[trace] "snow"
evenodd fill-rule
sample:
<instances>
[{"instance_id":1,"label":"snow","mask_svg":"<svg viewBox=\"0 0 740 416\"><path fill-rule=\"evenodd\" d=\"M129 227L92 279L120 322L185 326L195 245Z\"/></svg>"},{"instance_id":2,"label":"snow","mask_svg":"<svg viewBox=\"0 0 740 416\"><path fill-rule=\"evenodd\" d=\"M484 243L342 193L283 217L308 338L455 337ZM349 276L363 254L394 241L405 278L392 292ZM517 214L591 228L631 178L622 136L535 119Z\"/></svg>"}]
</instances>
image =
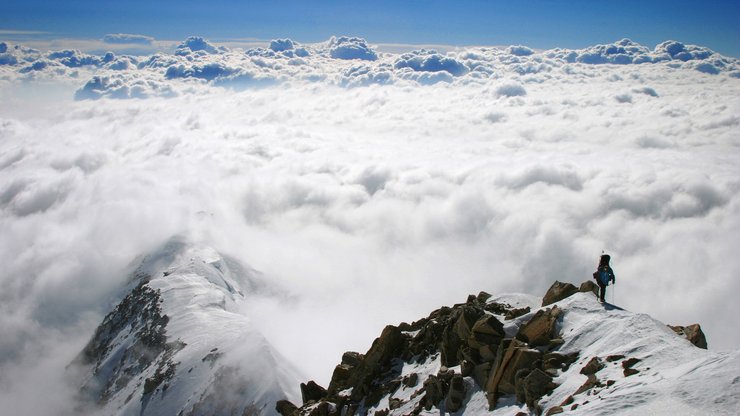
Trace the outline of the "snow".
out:
<instances>
[{"instance_id":1,"label":"snow","mask_svg":"<svg viewBox=\"0 0 740 416\"><path fill-rule=\"evenodd\" d=\"M141 393L142 384L131 382L106 402L104 413L122 415L153 415L189 413L196 405L199 412L205 411L203 405L213 406L212 402L202 400L211 394L226 397L234 401L219 404L239 409L252 405L260 409L260 414L275 414L274 403L282 399L300 401L298 386L302 379L289 360L281 356L255 327L249 318L240 313L243 303L248 301L255 283L248 280L255 278L242 269L230 267L230 262L210 247L193 245L178 241L171 241L160 252L150 255L137 270L139 274L143 273L153 275L147 286L160 292L162 313L170 318L165 330L168 342L181 341L186 345L174 354L171 360L178 364L165 392L160 387L148 398ZM156 365L152 365L137 377L140 381L153 376ZM129 341L119 336L110 345L126 345ZM112 356L106 361L115 362L116 358ZM234 397L230 397L229 389L234 391ZM113 351L123 351L121 347Z\"/></svg>"},{"instance_id":2,"label":"snow","mask_svg":"<svg viewBox=\"0 0 740 416\"><path fill-rule=\"evenodd\" d=\"M581 404L571 415L610 415L653 414L657 415L694 414L731 415L740 405L740 350L718 353L697 348L683 338L677 336L664 324L644 314L630 312L608 304L601 305L591 293L578 293L556 304L565 311L560 329L565 342L559 350L564 353L579 352L579 360L554 381L561 385L548 397L541 402L544 408L560 404L587 379L578 372L594 356L603 359L611 355L624 355L641 359L634 367L639 373L627 378L622 373L621 360L606 364L606 368L596 373L600 380L615 380L614 386L603 389L595 388L593 395L582 394L577 396L575 403ZM662 403L674 402L669 407L661 408ZM591 402L583 406L584 401Z\"/></svg>"}]
</instances>

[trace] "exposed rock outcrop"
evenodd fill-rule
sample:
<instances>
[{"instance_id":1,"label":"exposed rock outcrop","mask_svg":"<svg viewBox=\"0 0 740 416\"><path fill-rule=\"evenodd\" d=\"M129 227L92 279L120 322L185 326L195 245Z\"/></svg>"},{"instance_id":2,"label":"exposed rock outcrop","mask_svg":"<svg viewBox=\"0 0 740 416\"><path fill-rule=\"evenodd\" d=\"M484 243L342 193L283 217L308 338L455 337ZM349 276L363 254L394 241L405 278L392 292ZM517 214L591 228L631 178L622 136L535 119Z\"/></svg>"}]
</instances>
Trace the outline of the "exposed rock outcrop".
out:
<instances>
[{"instance_id":1,"label":"exposed rock outcrop","mask_svg":"<svg viewBox=\"0 0 740 416\"><path fill-rule=\"evenodd\" d=\"M546 306L552 304L568 297L578 292L578 288L573 285L574 284L555 281L551 286L543 297L542 306Z\"/></svg>"},{"instance_id":2,"label":"exposed rock outcrop","mask_svg":"<svg viewBox=\"0 0 740 416\"><path fill-rule=\"evenodd\" d=\"M560 309L555 306L544 310L538 310L535 314L526 324L522 326L517 334L516 338L529 344L534 347L548 345L553 338L555 338L557 320L560 315Z\"/></svg>"},{"instance_id":3,"label":"exposed rock outcrop","mask_svg":"<svg viewBox=\"0 0 740 416\"><path fill-rule=\"evenodd\" d=\"M310 401L318 401L327 396L328 393L326 389L311 380L307 383L301 383L300 386L301 394L304 405Z\"/></svg>"},{"instance_id":4,"label":"exposed rock outcrop","mask_svg":"<svg viewBox=\"0 0 740 416\"><path fill-rule=\"evenodd\" d=\"M280 415L285 416L294 416L298 415L299 408L289 401L287 400L281 400L276 403L276 410Z\"/></svg>"},{"instance_id":5,"label":"exposed rock outcrop","mask_svg":"<svg viewBox=\"0 0 740 416\"><path fill-rule=\"evenodd\" d=\"M708 347L707 343L706 338L699 324L693 324L685 327L683 326L677 326L667 325L677 334L685 338L694 345L700 348L707 349Z\"/></svg>"},{"instance_id":6,"label":"exposed rock outcrop","mask_svg":"<svg viewBox=\"0 0 740 416\"><path fill-rule=\"evenodd\" d=\"M303 416L325 410L332 414L353 414L376 404L384 397L388 397L388 411L402 407L415 414L424 409L440 408L448 412L455 412L464 408L468 387L464 377L470 376L486 392L492 407L501 394L514 394L519 382L521 391L521 401L535 409L537 401L553 388L552 376L573 362L576 357L546 351L559 344L550 342L556 335L556 322L560 314L558 307L537 312L525 323L516 339L507 337L501 319L507 315L513 319L527 313L529 308L515 308L503 303L489 302L491 296L485 292L467 297L467 302L433 311L428 317L412 323L403 323L397 327L387 326L365 355L350 351L343 355L341 363L336 366L328 389L324 390L310 382L301 385L305 403L297 412ZM438 359L441 366L439 371L420 380L419 374L413 373L401 376L400 369L404 363L421 363L431 359ZM392 396L397 390L415 388L411 401L414 406ZM280 403L285 416L292 415L294 411L287 403ZM517 383L516 376L521 369L528 371ZM543 366L543 350L547 352L548 364ZM319 403L330 403L329 407L318 407ZM459 365L460 372L449 370ZM376 408L376 414L385 410Z\"/></svg>"},{"instance_id":7,"label":"exposed rock outcrop","mask_svg":"<svg viewBox=\"0 0 740 416\"><path fill-rule=\"evenodd\" d=\"M598 296L599 292L599 288L597 284L590 280L586 281L584 281L580 286L578 290L578 292L583 292L585 293L590 292L594 293L594 295Z\"/></svg>"},{"instance_id":8,"label":"exposed rock outcrop","mask_svg":"<svg viewBox=\"0 0 740 416\"><path fill-rule=\"evenodd\" d=\"M529 308L515 308L504 303L492 301L487 293L467 297L467 302L435 310L426 318L414 322L386 327L365 355L354 352L346 352L336 367L326 396L320 391L297 411L299 416L322 415L362 415L372 412L377 415L417 415L424 411L446 413L465 412L473 402L465 401L484 392L490 410L495 409L500 399L505 396L507 405L512 405L512 399L535 415L563 413L588 404L591 399L620 381L612 379L600 379L599 374L607 374L615 379L613 370L601 372L608 366L622 366L625 377L641 372L635 366L641 359L618 354L579 358L580 352L571 350L559 351L566 342L560 332L564 311L556 305L541 308L530 314ZM592 292L595 285L587 281L578 289L573 285L556 282L548 293L552 303L579 292ZM576 389L574 384L559 386L554 380L566 373L586 375L586 381ZM548 397L560 387L568 389L568 398L558 405ZM283 404L284 416L297 416L289 405ZM508 317L516 320L505 326L501 321ZM578 369L571 368L578 361Z\"/></svg>"}]
</instances>

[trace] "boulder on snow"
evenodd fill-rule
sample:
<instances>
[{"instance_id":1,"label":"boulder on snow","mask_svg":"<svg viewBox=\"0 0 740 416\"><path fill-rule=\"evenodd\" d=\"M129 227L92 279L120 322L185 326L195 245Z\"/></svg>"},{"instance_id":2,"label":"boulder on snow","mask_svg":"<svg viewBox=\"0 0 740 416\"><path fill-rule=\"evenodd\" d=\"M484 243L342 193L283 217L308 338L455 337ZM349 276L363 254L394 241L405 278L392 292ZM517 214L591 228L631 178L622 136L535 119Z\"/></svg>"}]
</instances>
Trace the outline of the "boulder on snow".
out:
<instances>
[{"instance_id":1,"label":"boulder on snow","mask_svg":"<svg viewBox=\"0 0 740 416\"><path fill-rule=\"evenodd\" d=\"M556 323L561 311L556 305L555 307L537 311L531 319L519 329L516 338L527 343L532 347L548 345L551 339L555 337Z\"/></svg>"},{"instance_id":2,"label":"boulder on snow","mask_svg":"<svg viewBox=\"0 0 740 416\"><path fill-rule=\"evenodd\" d=\"M449 390L445 399L445 407L448 412L452 413L456 412L462 408L463 402L466 396L466 389L463 377L460 375L454 375L450 382Z\"/></svg>"},{"instance_id":3,"label":"boulder on snow","mask_svg":"<svg viewBox=\"0 0 740 416\"><path fill-rule=\"evenodd\" d=\"M602 385L598 379L595 374L589 374L587 377L587 381L577 389L574 395L577 395L587 391L595 387L601 387Z\"/></svg>"},{"instance_id":4,"label":"boulder on snow","mask_svg":"<svg viewBox=\"0 0 740 416\"><path fill-rule=\"evenodd\" d=\"M422 400L423 406L426 410L431 410L432 407L438 406L441 401L446 397L448 386L441 378L431 374L423 384L425 395Z\"/></svg>"},{"instance_id":5,"label":"boulder on snow","mask_svg":"<svg viewBox=\"0 0 740 416\"><path fill-rule=\"evenodd\" d=\"M402 382L402 384L406 387L414 387L418 384L419 378L418 373L413 372L403 377Z\"/></svg>"},{"instance_id":6,"label":"boulder on snow","mask_svg":"<svg viewBox=\"0 0 740 416\"><path fill-rule=\"evenodd\" d=\"M597 297L599 294L599 288L597 284L590 280L586 281L584 281L580 286L578 290L580 292L591 292L595 294Z\"/></svg>"},{"instance_id":7,"label":"boulder on snow","mask_svg":"<svg viewBox=\"0 0 740 416\"><path fill-rule=\"evenodd\" d=\"M556 302L566 298L578 292L578 288L573 285L574 284L555 281L548 290L543 298L542 307Z\"/></svg>"},{"instance_id":8,"label":"boulder on snow","mask_svg":"<svg viewBox=\"0 0 740 416\"><path fill-rule=\"evenodd\" d=\"M504 319L507 320L515 319L516 318L524 315L530 312L532 310L531 309L529 306L522 308L516 308L509 310L506 314Z\"/></svg>"},{"instance_id":9,"label":"boulder on snow","mask_svg":"<svg viewBox=\"0 0 740 416\"><path fill-rule=\"evenodd\" d=\"M304 404L308 403L310 401L318 401L328 396L327 390L312 380L307 383L301 383L300 386L302 400Z\"/></svg>"},{"instance_id":10,"label":"boulder on snow","mask_svg":"<svg viewBox=\"0 0 740 416\"><path fill-rule=\"evenodd\" d=\"M383 330L380 337L375 340L365 356L359 364L350 374L344 386L336 386L337 391L343 390L348 387L353 387L352 400L359 400L369 392L369 384L374 377L382 373L390 367L390 361L401 353L404 344L405 338L400 329L391 325L387 325Z\"/></svg>"},{"instance_id":11,"label":"boulder on snow","mask_svg":"<svg viewBox=\"0 0 740 416\"><path fill-rule=\"evenodd\" d=\"M627 377L639 373L639 370L633 369L632 367L642 360L637 358L632 357L627 359L622 362L623 372L624 376Z\"/></svg>"},{"instance_id":12,"label":"boulder on snow","mask_svg":"<svg viewBox=\"0 0 740 416\"><path fill-rule=\"evenodd\" d=\"M485 386L485 389L490 408L493 409L500 394L511 394L515 393L515 378L518 370L532 368L536 362L541 361L542 354L540 351L527 348L525 344L513 338L504 352L503 345L499 349L496 360L492 368Z\"/></svg>"},{"instance_id":13,"label":"boulder on snow","mask_svg":"<svg viewBox=\"0 0 740 416\"><path fill-rule=\"evenodd\" d=\"M685 327L683 326L677 326L667 325L677 334L685 338L689 341L694 345L700 348L707 349L708 347L707 343L706 338L699 324L693 324Z\"/></svg>"},{"instance_id":14,"label":"boulder on snow","mask_svg":"<svg viewBox=\"0 0 740 416\"><path fill-rule=\"evenodd\" d=\"M356 367L357 367L362 363L364 356L358 352L348 351L343 354L341 363L336 366L332 375L328 390L328 395L333 395L347 387L349 379Z\"/></svg>"},{"instance_id":15,"label":"boulder on snow","mask_svg":"<svg viewBox=\"0 0 740 416\"><path fill-rule=\"evenodd\" d=\"M540 398L552 392L558 385L553 382L553 378L548 375L539 369L535 368L524 378L522 380L523 388L525 399L525 404L532 410L536 409Z\"/></svg>"},{"instance_id":16,"label":"boulder on snow","mask_svg":"<svg viewBox=\"0 0 740 416\"><path fill-rule=\"evenodd\" d=\"M276 410L280 415L285 416L296 416L299 412L299 408L291 402L287 400L279 400L276 404Z\"/></svg>"},{"instance_id":17,"label":"boulder on snow","mask_svg":"<svg viewBox=\"0 0 740 416\"><path fill-rule=\"evenodd\" d=\"M486 346L497 345L504 336L503 324L495 317L491 315L485 315L476 321L471 330L468 339L468 345L472 348L479 349Z\"/></svg>"},{"instance_id":18,"label":"boulder on snow","mask_svg":"<svg viewBox=\"0 0 740 416\"><path fill-rule=\"evenodd\" d=\"M594 357L580 370L580 374L589 375L594 374L604 368L605 366L598 357Z\"/></svg>"},{"instance_id":19,"label":"boulder on snow","mask_svg":"<svg viewBox=\"0 0 740 416\"><path fill-rule=\"evenodd\" d=\"M336 413L334 404L326 401L320 401L317 405L313 406L307 416L328 416Z\"/></svg>"},{"instance_id":20,"label":"boulder on snow","mask_svg":"<svg viewBox=\"0 0 740 416\"><path fill-rule=\"evenodd\" d=\"M554 352L550 352L543 355L543 370L560 370L567 371L571 364L575 362L578 358L579 354L578 352L574 352L567 354L563 354Z\"/></svg>"},{"instance_id":21,"label":"boulder on snow","mask_svg":"<svg viewBox=\"0 0 740 416\"><path fill-rule=\"evenodd\" d=\"M549 416L557 414L560 414L564 412L564 409L560 406L555 406L551 408L546 411L545 416Z\"/></svg>"}]
</instances>

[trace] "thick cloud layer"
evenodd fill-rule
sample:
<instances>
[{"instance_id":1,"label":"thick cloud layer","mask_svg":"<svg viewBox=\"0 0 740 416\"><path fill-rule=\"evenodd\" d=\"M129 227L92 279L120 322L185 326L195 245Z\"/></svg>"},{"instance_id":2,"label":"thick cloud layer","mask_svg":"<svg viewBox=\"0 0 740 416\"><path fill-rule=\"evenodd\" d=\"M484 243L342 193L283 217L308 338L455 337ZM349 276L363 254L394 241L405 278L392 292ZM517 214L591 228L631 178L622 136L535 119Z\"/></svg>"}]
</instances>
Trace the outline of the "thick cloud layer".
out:
<instances>
[{"instance_id":1,"label":"thick cloud layer","mask_svg":"<svg viewBox=\"0 0 740 416\"><path fill-rule=\"evenodd\" d=\"M608 45L598 45L580 50L556 49L538 52L525 46L517 45L503 49L491 48L471 48L442 54L435 51L423 49L402 54L379 53L364 39L346 36L334 37L323 43L303 45L290 39L277 39L270 42L269 48L231 49L216 45L201 37L191 36L177 46L173 55L159 54L148 57L138 57L108 53L102 56L92 56L73 49L45 53L17 45L0 44L0 78L11 81L26 80L47 80L75 82L86 78L98 87L95 94L88 94L90 83L84 84L77 97L81 99L114 98L138 98L156 96L161 92L166 96L191 93L196 86L228 86L240 89L286 82L311 82L349 87L367 86L372 84L427 85L442 83L483 85L492 80L529 76L519 82L538 83L577 73L588 78L599 74L603 65L638 65L659 66L666 70L693 70L710 75L740 77L737 59L724 57L706 48L668 40L651 49L626 39ZM151 38L139 35L113 34L105 37L110 44L124 42L146 42ZM98 79L115 79L109 91L100 89ZM121 94L126 89L140 91L135 94ZM142 88L143 85L165 84L152 88ZM618 99L628 103L630 97L622 96Z\"/></svg>"},{"instance_id":2,"label":"thick cloud layer","mask_svg":"<svg viewBox=\"0 0 740 416\"><path fill-rule=\"evenodd\" d=\"M0 331L0 405L19 414L62 413L69 408L62 370L118 296L128 262L177 234L206 243L245 262L291 293L293 302L257 301L249 312L286 356L294 357L309 376L325 383L344 349L366 350L385 324L415 319L442 305L456 303L477 291L543 293L554 279L578 283L589 278L602 249L611 253L617 277L615 304L675 324L702 323L712 349L730 349L740 344L736 327L740 234L740 141L740 89L735 60L683 47L694 59L669 46L650 52L619 41L616 51L599 47L577 52L549 51L524 54L487 47L442 54L427 51L405 56L375 52L364 40L307 45L277 40L269 49L227 50L190 38L178 55L88 57L76 51L45 53L7 44L4 53L18 62L0 66ZM632 54L632 65L588 64L576 57L596 51L605 56ZM341 43L374 53L376 60L333 57L331 50ZM31 396L37 386L44 386L47 400L20 402L14 398ZM635 64L636 55L664 54L668 59ZM719 68L716 74L696 69L697 62Z\"/></svg>"}]
</instances>

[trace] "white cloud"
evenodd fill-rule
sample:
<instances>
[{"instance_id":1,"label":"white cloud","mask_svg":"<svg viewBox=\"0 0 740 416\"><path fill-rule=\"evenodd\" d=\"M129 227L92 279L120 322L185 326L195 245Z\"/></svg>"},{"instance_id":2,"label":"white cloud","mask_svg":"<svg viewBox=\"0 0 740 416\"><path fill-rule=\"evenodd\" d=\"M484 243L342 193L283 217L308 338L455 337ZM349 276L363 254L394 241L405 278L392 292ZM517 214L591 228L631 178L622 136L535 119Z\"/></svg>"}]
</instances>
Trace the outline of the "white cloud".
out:
<instances>
[{"instance_id":1,"label":"white cloud","mask_svg":"<svg viewBox=\"0 0 740 416\"><path fill-rule=\"evenodd\" d=\"M718 75L699 72L691 65L715 58L625 65L579 63L563 50L520 56L495 48L407 55L420 65L395 68L399 55L375 52L358 40L342 42L375 59L335 59L330 44L303 45L282 40L270 49L222 50L210 43L186 42L187 54L143 57L89 55L73 50L53 54L7 45L6 52L19 62L0 66L0 312L0 405L31 392L45 371L59 381L61 364L84 340L116 298L128 262L178 233L206 242L252 266L293 291L295 302L284 306L261 299L250 312L286 355L296 357L310 376L325 383L343 350L365 350L385 324L416 319L441 305L461 302L468 293L518 291L542 294L555 278L577 283L588 279L602 248L611 252L617 277L616 304L677 324L702 323L712 348L734 348L740 341L734 329L740 264L735 253L740 233L740 178L737 171L740 84L730 74L737 63L724 57ZM48 407L66 401L66 389L50 389L58 399L38 402ZM633 45L617 45L636 56L647 52ZM57 358L31 366L35 356ZM104 98L73 101L70 84L80 98ZM462 64L469 72L447 71ZM65 94L51 94L58 82ZM627 94L632 103L614 99Z\"/></svg>"},{"instance_id":2,"label":"white cloud","mask_svg":"<svg viewBox=\"0 0 740 416\"><path fill-rule=\"evenodd\" d=\"M328 45L329 53L332 58L349 60L356 59L373 61L378 59L378 55L367 43L364 39L355 37L340 36L342 37L333 37L329 40Z\"/></svg>"}]
</instances>

